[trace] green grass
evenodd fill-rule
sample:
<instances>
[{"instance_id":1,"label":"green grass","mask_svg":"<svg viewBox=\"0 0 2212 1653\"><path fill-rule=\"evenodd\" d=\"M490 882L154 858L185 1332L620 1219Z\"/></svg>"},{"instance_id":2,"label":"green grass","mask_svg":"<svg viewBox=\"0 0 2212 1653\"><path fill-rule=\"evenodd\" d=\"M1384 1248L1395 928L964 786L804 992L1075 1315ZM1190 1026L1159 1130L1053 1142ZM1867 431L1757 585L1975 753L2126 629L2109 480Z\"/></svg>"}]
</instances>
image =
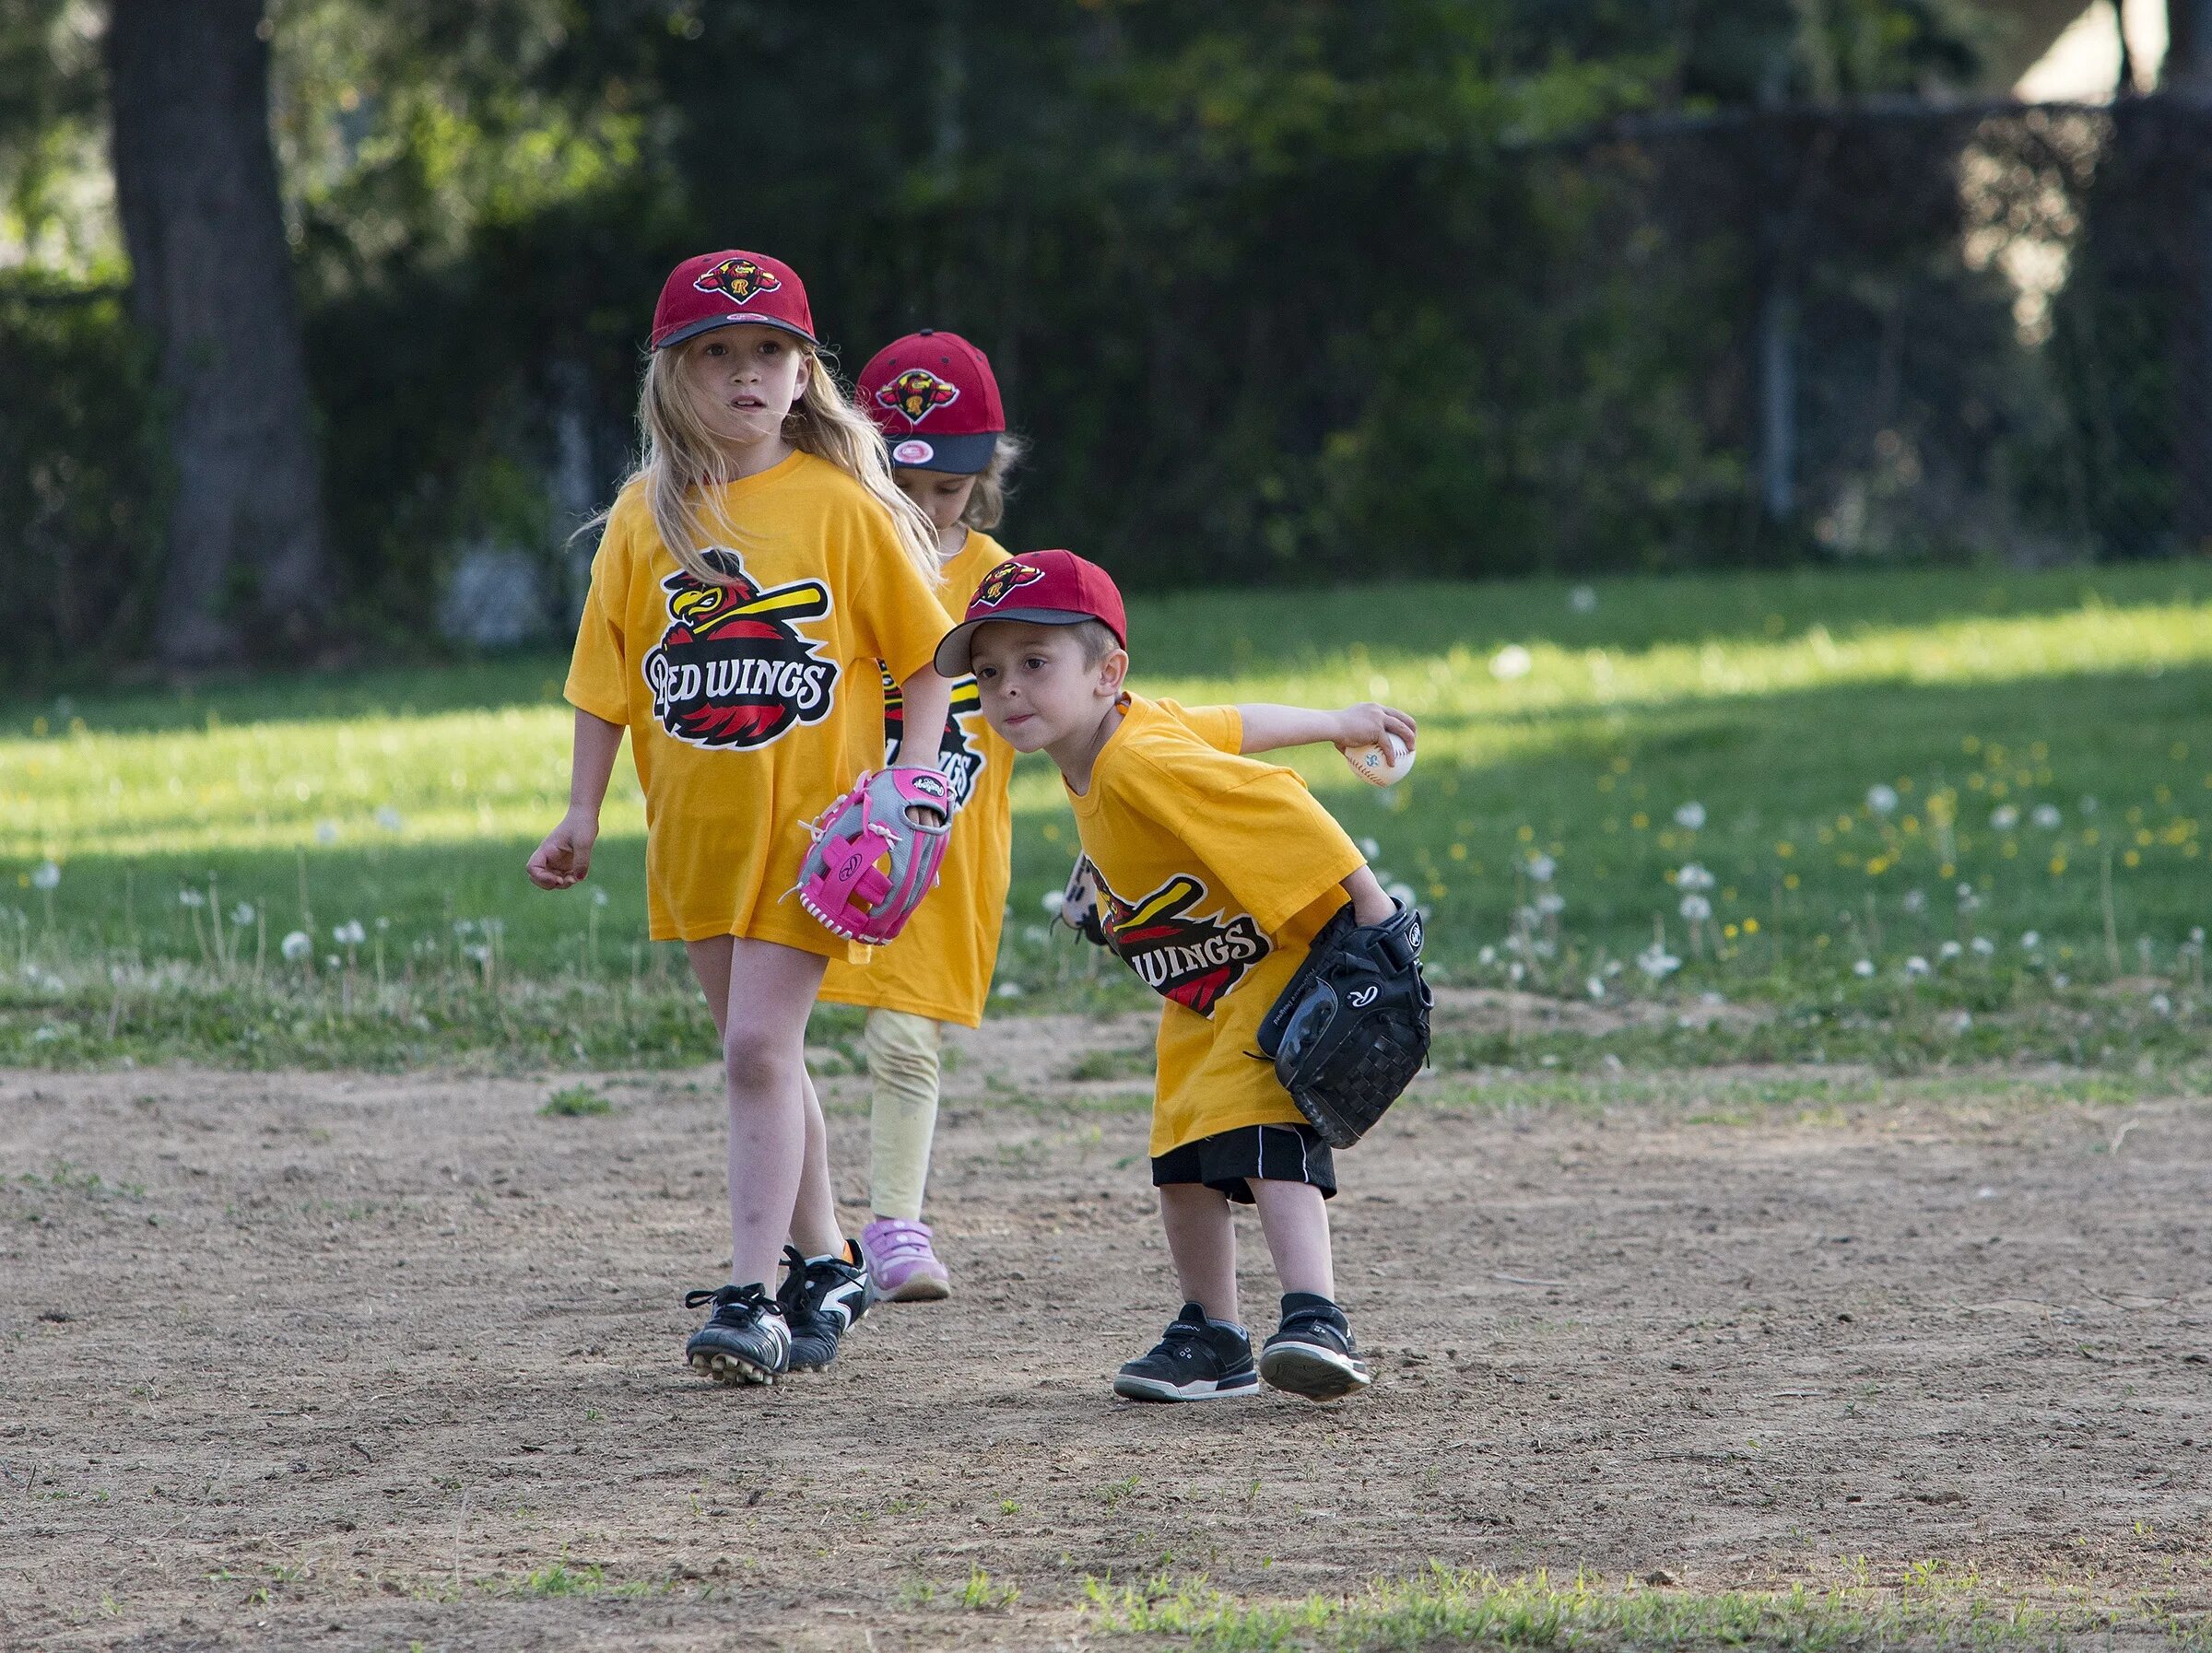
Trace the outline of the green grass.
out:
<instances>
[{"instance_id":1,"label":"green grass","mask_svg":"<svg viewBox=\"0 0 2212 1653\"><path fill-rule=\"evenodd\" d=\"M1390 698L1422 720L1420 765L1397 789L1369 790L1326 748L1293 759L1381 868L1430 907L1432 976L1585 997L1718 992L1789 1008L1892 1025L1961 1008L1990 1026L1967 1050L2058 1015L2030 1009L2118 977L2157 979L2183 1043L2203 1033L2199 928L2212 921L2202 829L2212 803L2212 568L2195 564L2039 574L1893 571L1597 581L1589 613L1558 582L1212 594L1134 606L1136 686L1189 700ZM398 1060L442 1049L558 1047L550 1007L568 993L582 1018L569 1049L651 1058L656 1032L636 1030L656 980L680 999L683 967L643 942L642 816L632 773L621 765L591 882L557 897L529 888L520 865L564 803L569 715L557 700L560 662L540 657L432 670L273 679L0 709L0 1059L49 1060L102 1045L117 966L127 978L114 1050L192 1051L224 1017L291 1051L347 1043L316 1031L395 993L416 1038L369 1040ZM1043 930L1039 898L1061 885L1075 839L1055 776L1033 760L1017 775L1015 880L999 1008L1145 1003L1143 992L1070 938ZM1677 878L1692 862L1712 874L1710 923L1686 924ZM1634 963L1657 937L1682 969L1656 985ZM313 938L310 959L288 964L279 944L295 929ZM538 998L512 1015L499 1007L522 979ZM1802 1045L1853 1046L1841 1026Z\"/></svg>"},{"instance_id":2,"label":"green grass","mask_svg":"<svg viewBox=\"0 0 2212 1653\"><path fill-rule=\"evenodd\" d=\"M1556 1585L1544 1574L1510 1581L1436 1565L1406 1580L1378 1580L1360 1595L1250 1603L1215 1589L1203 1578L1157 1577L1131 1587L1089 1581L1085 1593L1088 1614L1104 1636L1210 1653L1285 1653L1291 1648L1351 1653L1437 1647L1689 1648L1757 1647L1818 1649L1941 1646L2046 1647L2122 1632L2182 1647L2204 1646L2205 1625L2175 1619L2150 1602L2114 1608L2079 1600L2036 1603L1996 1597L1971 1573L1932 1562L1914 1565L1891 1586L1863 1580L1836 1589L1703 1593L1648 1588L1628 1579L1614 1587L1586 1576Z\"/></svg>"},{"instance_id":3,"label":"green grass","mask_svg":"<svg viewBox=\"0 0 2212 1653\"><path fill-rule=\"evenodd\" d=\"M540 1115L555 1118L577 1118L609 1115L614 1111L613 1103L588 1085L577 1084L555 1091L539 1109Z\"/></svg>"}]
</instances>

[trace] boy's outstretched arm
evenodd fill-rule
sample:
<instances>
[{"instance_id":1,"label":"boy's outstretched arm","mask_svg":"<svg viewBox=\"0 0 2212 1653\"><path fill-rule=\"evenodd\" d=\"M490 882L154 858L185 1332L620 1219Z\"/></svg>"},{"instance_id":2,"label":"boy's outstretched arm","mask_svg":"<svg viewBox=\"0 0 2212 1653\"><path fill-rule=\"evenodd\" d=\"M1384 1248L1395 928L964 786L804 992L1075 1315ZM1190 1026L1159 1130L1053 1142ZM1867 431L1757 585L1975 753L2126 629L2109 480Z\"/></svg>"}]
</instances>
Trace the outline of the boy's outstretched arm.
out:
<instances>
[{"instance_id":1,"label":"boy's outstretched arm","mask_svg":"<svg viewBox=\"0 0 2212 1653\"><path fill-rule=\"evenodd\" d=\"M1370 868L1363 866L1341 881L1342 886L1350 897L1355 923L1364 927L1386 922L1396 911L1395 903L1385 892Z\"/></svg>"},{"instance_id":2,"label":"boy's outstretched arm","mask_svg":"<svg viewBox=\"0 0 2212 1653\"><path fill-rule=\"evenodd\" d=\"M1237 708L1241 723L1241 753L1244 755L1326 741L1342 750L1380 744L1385 733L1395 735L1409 750L1416 745L1417 726L1413 718L1403 711L1373 702L1364 702L1334 711L1267 703L1241 704Z\"/></svg>"}]
</instances>

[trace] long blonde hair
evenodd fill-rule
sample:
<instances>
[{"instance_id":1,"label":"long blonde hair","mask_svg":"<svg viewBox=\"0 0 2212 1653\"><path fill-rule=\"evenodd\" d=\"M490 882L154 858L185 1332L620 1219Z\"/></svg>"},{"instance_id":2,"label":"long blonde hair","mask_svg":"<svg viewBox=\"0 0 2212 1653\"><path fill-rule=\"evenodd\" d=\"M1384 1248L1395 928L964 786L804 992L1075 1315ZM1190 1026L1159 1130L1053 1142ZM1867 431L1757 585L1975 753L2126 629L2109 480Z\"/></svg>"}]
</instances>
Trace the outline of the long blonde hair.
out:
<instances>
[{"instance_id":1,"label":"long blonde hair","mask_svg":"<svg viewBox=\"0 0 2212 1653\"><path fill-rule=\"evenodd\" d=\"M1008 493L1010 472L1027 452L1027 440L1007 431L998 434L990 462L978 475L960 520L965 525L982 533L996 527L1002 520Z\"/></svg>"},{"instance_id":2,"label":"long blonde hair","mask_svg":"<svg viewBox=\"0 0 2212 1653\"><path fill-rule=\"evenodd\" d=\"M741 552L747 531L715 506L711 522L702 510L706 489L727 480L721 449L699 415L682 379L688 350L672 347L652 352L643 375L639 415L644 454L629 481L641 484L658 534L680 566L705 584L728 584L729 576L710 564L703 553L714 543L727 541ZM785 419L782 435L794 448L832 463L854 479L887 512L900 550L933 585L940 579L935 531L924 514L893 484L891 467L877 427L851 402L825 354L801 343L809 363L806 385Z\"/></svg>"}]
</instances>

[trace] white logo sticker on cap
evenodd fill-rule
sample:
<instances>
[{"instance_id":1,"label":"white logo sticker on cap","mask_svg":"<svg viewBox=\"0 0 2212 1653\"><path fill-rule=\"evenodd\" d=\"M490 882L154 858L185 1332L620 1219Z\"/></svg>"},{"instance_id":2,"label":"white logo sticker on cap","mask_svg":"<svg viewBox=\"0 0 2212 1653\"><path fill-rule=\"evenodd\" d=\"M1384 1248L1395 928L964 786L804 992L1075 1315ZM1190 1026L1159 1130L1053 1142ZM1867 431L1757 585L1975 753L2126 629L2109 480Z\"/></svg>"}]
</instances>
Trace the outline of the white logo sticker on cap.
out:
<instances>
[{"instance_id":1,"label":"white logo sticker on cap","mask_svg":"<svg viewBox=\"0 0 2212 1653\"><path fill-rule=\"evenodd\" d=\"M926 464L935 455L934 447L928 442L918 440L906 440L893 447L891 457L894 463L900 465L916 466Z\"/></svg>"}]
</instances>

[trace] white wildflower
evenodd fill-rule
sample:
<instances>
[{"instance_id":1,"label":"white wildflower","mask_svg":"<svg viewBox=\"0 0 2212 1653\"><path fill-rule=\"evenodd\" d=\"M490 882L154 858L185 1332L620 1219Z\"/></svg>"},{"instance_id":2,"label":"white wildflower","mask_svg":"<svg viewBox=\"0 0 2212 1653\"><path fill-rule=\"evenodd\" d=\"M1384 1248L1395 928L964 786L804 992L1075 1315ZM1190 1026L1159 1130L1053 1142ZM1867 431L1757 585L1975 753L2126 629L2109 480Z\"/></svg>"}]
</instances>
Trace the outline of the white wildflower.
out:
<instances>
[{"instance_id":1,"label":"white wildflower","mask_svg":"<svg viewBox=\"0 0 2212 1653\"><path fill-rule=\"evenodd\" d=\"M229 917L233 926L243 927L253 923L257 916L256 909L252 904L241 901L232 910Z\"/></svg>"},{"instance_id":2,"label":"white wildflower","mask_svg":"<svg viewBox=\"0 0 2212 1653\"><path fill-rule=\"evenodd\" d=\"M2022 949L2032 952L2040 948L2041 939L2039 932L2031 930L2021 934L2019 944Z\"/></svg>"},{"instance_id":3,"label":"white wildflower","mask_svg":"<svg viewBox=\"0 0 2212 1653\"><path fill-rule=\"evenodd\" d=\"M1527 676L1533 668L1533 657L1526 648L1518 644L1509 644L1499 651L1490 660L1488 668L1492 676L1499 681L1512 681Z\"/></svg>"},{"instance_id":4,"label":"white wildflower","mask_svg":"<svg viewBox=\"0 0 2212 1653\"><path fill-rule=\"evenodd\" d=\"M1363 856L1371 863L1380 854L1380 845L1372 837L1360 838L1358 845Z\"/></svg>"},{"instance_id":5,"label":"white wildflower","mask_svg":"<svg viewBox=\"0 0 2212 1653\"><path fill-rule=\"evenodd\" d=\"M1595 974L1586 978L1585 989L1588 995L1593 1001L1603 1001L1606 996L1606 989L1604 979Z\"/></svg>"},{"instance_id":6,"label":"white wildflower","mask_svg":"<svg viewBox=\"0 0 2212 1653\"><path fill-rule=\"evenodd\" d=\"M206 898L204 893L189 886L179 889L178 899L180 906L192 909L204 909L206 905Z\"/></svg>"},{"instance_id":7,"label":"white wildflower","mask_svg":"<svg viewBox=\"0 0 2212 1653\"><path fill-rule=\"evenodd\" d=\"M1868 807L1876 815L1885 816L1894 813L1900 803L1899 792L1892 787L1884 783L1877 783L1868 789L1865 798Z\"/></svg>"},{"instance_id":8,"label":"white wildflower","mask_svg":"<svg viewBox=\"0 0 2212 1653\"><path fill-rule=\"evenodd\" d=\"M1973 1018L1970 1013L1962 1010L1958 1012L1951 1024L1954 1034L1963 1034L1973 1027Z\"/></svg>"},{"instance_id":9,"label":"white wildflower","mask_svg":"<svg viewBox=\"0 0 2212 1653\"><path fill-rule=\"evenodd\" d=\"M1586 584L1580 584L1571 589L1568 601L1571 610L1577 614L1587 615L1594 612L1598 606L1598 599L1594 588Z\"/></svg>"},{"instance_id":10,"label":"white wildflower","mask_svg":"<svg viewBox=\"0 0 2212 1653\"><path fill-rule=\"evenodd\" d=\"M1497 950L1494 945L1487 944L1478 951L1477 961L1480 966L1488 967L1496 963Z\"/></svg>"},{"instance_id":11,"label":"white wildflower","mask_svg":"<svg viewBox=\"0 0 2212 1653\"><path fill-rule=\"evenodd\" d=\"M1971 942L1971 950L1979 956L1985 958L1992 955L1995 950L1994 944L1989 937L1977 935Z\"/></svg>"},{"instance_id":12,"label":"white wildflower","mask_svg":"<svg viewBox=\"0 0 2212 1653\"><path fill-rule=\"evenodd\" d=\"M1926 959L1920 955L1912 955L1905 960L1904 972L1908 979L1924 978L1931 973L1931 967Z\"/></svg>"},{"instance_id":13,"label":"white wildflower","mask_svg":"<svg viewBox=\"0 0 2212 1653\"><path fill-rule=\"evenodd\" d=\"M1954 940L1947 940L1940 944L1938 951L1939 960L1947 962L1957 959L1962 955L1963 949L1960 944Z\"/></svg>"},{"instance_id":14,"label":"white wildflower","mask_svg":"<svg viewBox=\"0 0 2212 1653\"><path fill-rule=\"evenodd\" d=\"M1538 896L1535 904L1537 912L1542 916L1550 917L1563 911L1567 904L1565 897L1555 891L1547 890Z\"/></svg>"},{"instance_id":15,"label":"white wildflower","mask_svg":"<svg viewBox=\"0 0 2212 1653\"><path fill-rule=\"evenodd\" d=\"M2070 986L2070 978L2065 972L2055 972L2051 978L2052 984L2055 989L2063 990Z\"/></svg>"},{"instance_id":16,"label":"white wildflower","mask_svg":"<svg viewBox=\"0 0 2212 1653\"><path fill-rule=\"evenodd\" d=\"M354 920L335 927L332 932L334 942L341 945L358 946L366 941L366 932L360 921Z\"/></svg>"},{"instance_id":17,"label":"white wildflower","mask_svg":"<svg viewBox=\"0 0 2212 1653\"><path fill-rule=\"evenodd\" d=\"M1921 889L1915 888L1906 892L1901 902L1903 909L1909 914L1919 914L1924 910L1926 903L1925 895Z\"/></svg>"},{"instance_id":18,"label":"white wildflower","mask_svg":"<svg viewBox=\"0 0 2212 1653\"><path fill-rule=\"evenodd\" d=\"M595 888L592 894L593 906L603 908L609 904L610 897L606 888ZM383 921L380 920L380 928Z\"/></svg>"},{"instance_id":19,"label":"white wildflower","mask_svg":"<svg viewBox=\"0 0 2212 1653\"><path fill-rule=\"evenodd\" d=\"M300 963L309 958L312 952L313 944L312 938L303 931L293 931L287 934L280 944L282 955L288 962Z\"/></svg>"},{"instance_id":20,"label":"white wildflower","mask_svg":"<svg viewBox=\"0 0 2212 1653\"><path fill-rule=\"evenodd\" d=\"M2153 993L2149 1001L2149 1008L2157 1014L2162 1016L2171 1014L2171 1004L2168 995L2163 992Z\"/></svg>"},{"instance_id":21,"label":"white wildflower","mask_svg":"<svg viewBox=\"0 0 2212 1653\"><path fill-rule=\"evenodd\" d=\"M1065 899L1065 893L1058 890L1048 890L1041 896L1041 906L1046 916L1056 919L1062 912Z\"/></svg>"},{"instance_id":22,"label":"white wildflower","mask_svg":"<svg viewBox=\"0 0 2212 1653\"><path fill-rule=\"evenodd\" d=\"M1971 913L1981 908L1981 899L1971 885L1961 883L1955 888L1957 909L1961 913Z\"/></svg>"},{"instance_id":23,"label":"white wildflower","mask_svg":"<svg viewBox=\"0 0 2212 1653\"><path fill-rule=\"evenodd\" d=\"M1019 981L1008 980L998 984L994 990L997 996L1009 999L1019 998L1025 995L1026 990Z\"/></svg>"},{"instance_id":24,"label":"white wildflower","mask_svg":"<svg viewBox=\"0 0 2212 1653\"><path fill-rule=\"evenodd\" d=\"M2055 830L2061 826L2063 817L2057 807L2047 803L2036 805L2029 817L2035 827L2044 830Z\"/></svg>"},{"instance_id":25,"label":"white wildflower","mask_svg":"<svg viewBox=\"0 0 2212 1653\"><path fill-rule=\"evenodd\" d=\"M1681 959L1666 952L1662 944L1655 942L1639 955L1636 962L1641 969L1654 981L1661 980L1681 967Z\"/></svg>"},{"instance_id":26,"label":"white wildflower","mask_svg":"<svg viewBox=\"0 0 2212 1653\"><path fill-rule=\"evenodd\" d=\"M1416 906L1417 895L1411 885L1400 881L1386 885L1384 893L1409 909Z\"/></svg>"},{"instance_id":27,"label":"white wildflower","mask_svg":"<svg viewBox=\"0 0 2212 1653\"><path fill-rule=\"evenodd\" d=\"M1531 879L1539 883L1547 883L1554 877L1557 868L1555 860L1547 854L1538 853L1528 858L1525 868Z\"/></svg>"},{"instance_id":28,"label":"white wildflower","mask_svg":"<svg viewBox=\"0 0 2212 1653\"><path fill-rule=\"evenodd\" d=\"M1679 912L1684 919L1695 923L1710 920L1712 910L1710 899L1703 895L1692 893L1684 895L1679 904Z\"/></svg>"},{"instance_id":29,"label":"white wildflower","mask_svg":"<svg viewBox=\"0 0 2212 1653\"><path fill-rule=\"evenodd\" d=\"M2093 796L2083 796L2078 803L2078 807L2081 813L2090 815L2097 813L2100 807L2099 801Z\"/></svg>"},{"instance_id":30,"label":"white wildflower","mask_svg":"<svg viewBox=\"0 0 2212 1653\"><path fill-rule=\"evenodd\" d=\"M487 962L490 955L490 948L483 944L472 944L463 949L464 955L472 960L480 964Z\"/></svg>"},{"instance_id":31,"label":"white wildflower","mask_svg":"<svg viewBox=\"0 0 2212 1653\"><path fill-rule=\"evenodd\" d=\"M1716 877L1700 863L1692 862L1685 865L1677 873L1676 886L1684 891L1708 891L1716 886Z\"/></svg>"},{"instance_id":32,"label":"white wildflower","mask_svg":"<svg viewBox=\"0 0 2212 1653\"><path fill-rule=\"evenodd\" d=\"M1871 978L1876 972L1876 967L1870 959L1861 958L1853 966L1853 975L1862 978Z\"/></svg>"},{"instance_id":33,"label":"white wildflower","mask_svg":"<svg viewBox=\"0 0 2212 1653\"><path fill-rule=\"evenodd\" d=\"M1991 813L1990 825L1995 830L2002 832L2013 830L2018 824L2019 813L2017 807L2008 803L1999 806Z\"/></svg>"},{"instance_id":34,"label":"white wildflower","mask_svg":"<svg viewBox=\"0 0 2212 1653\"><path fill-rule=\"evenodd\" d=\"M29 874L32 886L41 891L50 891L57 887L61 880L61 869L55 862L49 860L38 865Z\"/></svg>"},{"instance_id":35,"label":"white wildflower","mask_svg":"<svg viewBox=\"0 0 2212 1653\"><path fill-rule=\"evenodd\" d=\"M1706 808L1701 803L1692 801L1682 804L1675 810L1673 818L1677 825L1688 830L1699 830L1704 826L1708 817Z\"/></svg>"}]
</instances>

